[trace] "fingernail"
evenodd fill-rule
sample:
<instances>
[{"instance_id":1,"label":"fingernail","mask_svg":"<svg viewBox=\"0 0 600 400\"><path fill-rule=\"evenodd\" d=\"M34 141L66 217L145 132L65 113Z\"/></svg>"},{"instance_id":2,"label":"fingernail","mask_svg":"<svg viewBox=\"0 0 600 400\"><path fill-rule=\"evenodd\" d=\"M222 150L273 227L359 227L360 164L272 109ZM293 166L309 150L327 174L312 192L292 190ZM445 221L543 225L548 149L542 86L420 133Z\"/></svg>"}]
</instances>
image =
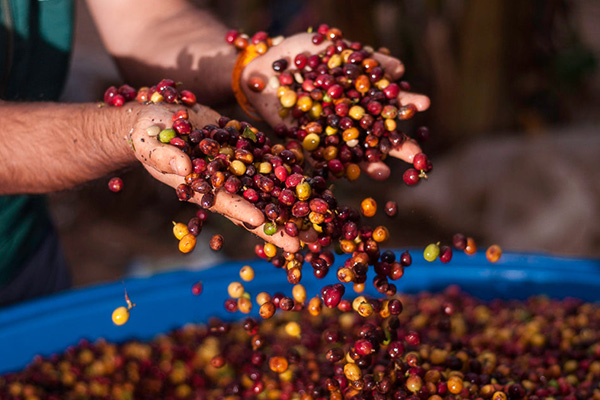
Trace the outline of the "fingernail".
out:
<instances>
[{"instance_id":1,"label":"fingernail","mask_svg":"<svg viewBox=\"0 0 600 400\"><path fill-rule=\"evenodd\" d=\"M177 169L177 164L175 159L171 159L170 164L170 165L172 169L173 173L178 174L179 174L178 167Z\"/></svg>"}]
</instances>

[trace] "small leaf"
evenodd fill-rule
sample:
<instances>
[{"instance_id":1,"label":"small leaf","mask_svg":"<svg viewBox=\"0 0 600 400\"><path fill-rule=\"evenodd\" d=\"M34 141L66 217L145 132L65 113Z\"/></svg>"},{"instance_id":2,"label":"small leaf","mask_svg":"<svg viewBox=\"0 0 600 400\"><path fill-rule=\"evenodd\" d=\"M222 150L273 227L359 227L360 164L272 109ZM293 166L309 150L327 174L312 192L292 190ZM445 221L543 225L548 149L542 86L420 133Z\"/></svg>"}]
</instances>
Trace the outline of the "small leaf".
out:
<instances>
[{"instance_id":1,"label":"small leaf","mask_svg":"<svg viewBox=\"0 0 600 400\"><path fill-rule=\"evenodd\" d=\"M243 137L252 141L252 142L256 142L257 139L255 134L250 127L246 127L243 132L242 134L242 138Z\"/></svg>"}]
</instances>

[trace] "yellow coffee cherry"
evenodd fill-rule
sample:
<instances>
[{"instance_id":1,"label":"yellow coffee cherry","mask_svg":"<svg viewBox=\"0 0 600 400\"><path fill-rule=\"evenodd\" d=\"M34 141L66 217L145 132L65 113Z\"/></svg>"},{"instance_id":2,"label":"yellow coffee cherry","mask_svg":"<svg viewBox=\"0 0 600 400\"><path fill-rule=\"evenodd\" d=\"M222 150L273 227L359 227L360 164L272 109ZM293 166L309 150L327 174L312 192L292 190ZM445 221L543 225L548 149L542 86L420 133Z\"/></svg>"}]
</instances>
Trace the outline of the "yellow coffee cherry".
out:
<instances>
[{"instance_id":1,"label":"yellow coffee cherry","mask_svg":"<svg viewBox=\"0 0 600 400\"><path fill-rule=\"evenodd\" d=\"M365 114L365 109L359 105L355 105L351 107L349 111L349 115L352 119L356 120L360 120Z\"/></svg>"},{"instance_id":2,"label":"yellow coffee cherry","mask_svg":"<svg viewBox=\"0 0 600 400\"><path fill-rule=\"evenodd\" d=\"M338 129L330 126L329 125L325 128L325 132L327 136L331 136L337 133L338 131Z\"/></svg>"},{"instance_id":3,"label":"yellow coffee cherry","mask_svg":"<svg viewBox=\"0 0 600 400\"><path fill-rule=\"evenodd\" d=\"M114 324L120 326L124 324L128 321L129 317L129 311L127 307L122 306L115 309L112 314L112 320Z\"/></svg>"},{"instance_id":4,"label":"yellow coffee cherry","mask_svg":"<svg viewBox=\"0 0 600 400\"><path fill-rule=\"evenodd\" d=\"M264 252L266 256L270 258L275 257L277 253L277 249L276 246L270 243L265 243L264 248Z\"/></svg>"},{"instance_id":5,"label":"yellow coffee cherry","mask_svg":"<svg viewBox=\"0 0 600 400\"><path fill-rule=\"evenodd\" d=\"M327 63L328 68L331 69L341 66L343 60L341 55L339 54L335 54L331 56Z\"/></svg>"},{"instance_id":6,"label":"yellow coffee cherry","mask_svg":"<svg viewBox=\"0 0 600 400\"><path fill-rule=\"evenodd\" d=\"M302 304L305 302L307 296L305 287L301 284L295 284L292 290L292 295L295 301Z\"/></svg>"},{"instance_id":7,"label":"yellow coffee cherry","mask_svg":"<svg viewBox=\"0 0 600 400\"><path fill-rule=\"evenodd\" d=\"M238 160L233 160L230 164L229 169L233 174L237 176L241 176L245 174L246 170L246 166L242 161Z\"/></svg>"},{"instance_id":8,"label":"yellow coffee cherry","mask_svg":"<svg viewBox=\"0 0 600 400\"><path fill-rule=\"evenodd\" d=\"M262 174L268 174L272 172L272 164L269 162L261 162L258 167L258 172Z\"/></svg>"},{"instance_id":9,"label":"yellow coffee cherry","mask_svg":"<svg viewBox=\"0 0 600 400\"><path fill-rule=\"evenodd\" d=\"M284 86L279 86L277 89L277 97L280 98L288 91L291 90L288 87Z\"/></svg>"},{"instance_id":10,"label":"yellow coffee cherry","mask_svg":"<svg viewBox=\"0 0 600 400\"><path fill-rule=\"evenodd\" d=\"M347 48L349 49L344 49L340 54L344 63L347 63L350 55L354 52L354 51L355 50Z\"/></svg>"},{"instance_id":11,"label":"yellow coffee cherry","mask_svg":"<svg viewBox=\"0 0 600 400\"><path fill-rule=\"evenodd\" d=\"M237 299L238 306L238 310L243 313L246 314L250 313L252 309L252 303L250 299L244 296L243 296Z\"/></svg>"},{"instance_id":12,"label":"yellow coffee cherry","mask_svg":"<svg viewBox=\"0 0 600 400\"><path fill-rule=\"evenodd\" d=\"M313 316L317 316L321 313L322 309L322 300L317 296L318 297L314 297L309 301L308 308L308 312Z\"/></svg>"},{"instance_id":13,"label":"yellow coffee cherry","mask_svg":"<svg viewBox=\"0 0 600 400\"><path fill-rule=\"evenodd\" d=\"M344 374L348 380L353 381L357 381L362 378L362 373L360 369L357 364L351 363L349 363L344 366Z\"/></svg>"},{"instance_id":14,"label":"yellow coffee cherry","mask_svg":"<svg viewBox=\"0 0 600 400\"><path fill-rule=\"evenodd\" d=\"M386 130L390 132L396 130L397 126L396 120L389 118L388 118L384 120L384 123Z\"/></svg>"},{"instance_id":15,"label":"yellow coffee cherry","mask_svg":"<svg viewBox=\"0 0 600 400\"><path fill-rule=\"evenodd\" d=\"M275 356L270 358L269 363L269 368L274 372L281 373L285 372L288 368L288 362L286 358L278 356Z\"/></svg>"},{"instance_id":16,"label":"yellow coffee cherry","mask_svg":"<svg viewBox=\"0 0 600 400\"><path fill-rule=\"evenodd\" d=\"M150 100L152 103L158 103L163 101L164 99L162 95L158 92L154 92L151 97Z\"/></svg>"},{"instance_id":17,"label":"yellow coffee cherry","mask_svg":"<svg viewBox=\"0 0 600 400\"><path fill-rule=\"evenodd\" d=\"M228 288L228 292L229 296L236 299L242 297L245 291L244 287L240 282L234 281L229 284Z\"/></svg>"},{"instance_id":18,"label":"yellow coffee cherry","mask_svg":"<svg viewBox=\"0 0 600 400\"><path fill-rule=\"evenodd\" d=\"M309 199L311 195L312 191L310 184L307 182L302 182L296 186L296 194L299 200L304 201Z\"/></svg>"},{"instance_id":19,"label":"yellow coffee cherry","mask_svg":"<svg viewBox=\"0 0 600 400\"><path fill-rule=\"evenodd\" d=\"M359 166L358 165L350 162L346 168L346 176L349 181L353 181L357 180L360 176L361 171Z\"/></svg>"},{"instance_id":20,"label":"yellow coffee cherry","mask_svg":"<svg viewBox=\"0 0 600 400\"><path fill-rule=\"evenodd\" d=\"M313 102L310 96L304 95L306 96L301 96L297 101L297 105L300 110L304 112L309 112L313 105Z\"/></svg>"},{"instance_id":21,"label":"yellow coffee cherry","mask_svg":"<svg viewBox=\"0 0 600 400\"><path fill-rule=\"evenodd\" d=\"M313 104L310 110L309 111L309 115L312 119L316 119L320 117L323 109L321 104L319 103L313 103Z\"/></svg>"},{"instance_id":22,"label":"yellow coffee cherry","mask_svg":"<svg viewBox=\"0 0 600 400\"><path fill-rule=\"evenodd\" d=\"M297 93L292 90L288 90L281 96L280 101L282 106L286 108L290 108L294 106L296 104L297 100Z\"/></svg>"},{"instance_id":23,"label":"yellow coffee cherry","mask_svg":"<svg viewBox=\"0 0 600 400\"><path fill-rule=\"evenodd\" d=\"M309 133L303 140L302 144L304 149L308 151L313 151L318 147L320 143L320 136L314 133Z\"/></svg>"},{"instance_id":24,"label":"yellow coffee cherry","mask_svg":"<svg viewBox=\"0 0 600 400\"><path fill-rule=\"evenodd\" d=\"M179 247L180 252L185 253L183 254L188 253L192 251L195 247L197 242L196 236L192 234L189 233L184 236L183 236L179 242L178 249Z\"/></svg>"},{"instance_id":25,"label":"yellow coffee cherry","mask_svg":"<svg viewBox=\"0 0 600 400\"><path fill-rule=\"evenodd\" d=\"M388 79L384 78L382 78L382 79L376 82L375 85L378 89L382 90L386 88L390 83Z\"/></svg>"},{"instance_id":26,"label":"yellow coffee cherry","mask_svg":"<svg viewBox=\"0 0 600 400\"><path fill-rule=\"evenodd\" d=\"M267 302L271 300L271 296L266 292L261 292L257 294L256 299L257 304L260 306Z\"/></svg>"},{"instance_id":27,"label":"yellow coffee cherry","mask_svg":"<svg viewBox=\"0 0 600 400\"><path fill-rule=\"evenodd\" d=\"M377 204L375 200L373 198L369 197L362 200L360 208L360 210L364 216L368 217L372 217L376 214L377 208Z\"/></svg>"},{"instance_id":28,"label":"yellow coffee cherry","mask_svg":"<svg viewBox=\"0 0 600 400\"><path fill-rule=\"evenodd\" d=\"M388 229L384 226L378 226L373 230L372 237L376 242L382 242L386 241L389 237L389 233Z\"/></svg>"},{"instance_id":29,"label":"yellow coffee cherry","mask_svg":"<svg viewBox=\"0 0 600 400\"><path fill-rule=\"evenodd\" d=\"M347 142L353 140L358 139L359 135L359 131L356 127L352 127L352 128L347 129L343 132L342 137L345 142Z\"/></svg>"},{"instance_id":30,"label":"yellow coffee cherry","mask_svg":"<svg viewBox=\"0 0 600 400\"><path fill-rule=\"evenodd\" d=\"M189 233L187 225L182 223L177 223L173 222L173 233L175 237L179 240L180 240L186 235Z\"/></svg>"},{"instance_id":31,"label":"yellow coffee cherry","mask_svg":"<svg viewBox=\"0 0 600 400\"><path fill-rule=\"evenodd\" d=\"M286 333L290 336L295 337L300 337L301 333L301 329L300 325L296 322L294 321L290 321L285 325L284 329Z\"/></svg>"},{"instance_id":32,"label":"yellow coffee cherry","mask_svg":"<svg viewBox=\"0 0 600 400\"><path fill-rule=\"evenodd\" d=\"M254 269L250 266L248 265L244 265L240 270L240 276L242 280L247 281L251 281L255 278L255 273Z\"/></svg>"}]
</instances>

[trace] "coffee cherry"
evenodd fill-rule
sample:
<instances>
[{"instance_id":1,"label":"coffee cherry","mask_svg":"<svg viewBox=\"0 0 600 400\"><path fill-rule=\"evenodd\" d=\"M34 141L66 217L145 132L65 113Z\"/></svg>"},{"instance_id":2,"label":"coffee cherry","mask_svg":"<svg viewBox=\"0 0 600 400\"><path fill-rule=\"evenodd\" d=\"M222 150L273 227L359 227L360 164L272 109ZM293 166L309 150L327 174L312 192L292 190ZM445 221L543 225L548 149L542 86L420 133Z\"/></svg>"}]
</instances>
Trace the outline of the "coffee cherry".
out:
<instances>
[{"instance_id":1,"label":"coffee cherry","mask_svg":"<svg viewBox=\"0 0 600 400\"><path fill-rule=\"evenodd\" d=\"M114 324L120 326L124 324L128 321L129 317L129 311L127 307L122 306L115 309L112 314L112 320Z\"/></svg>"},{"instance_id":2,"label":"coffee cherry","mask_svg":"<svg viewBox=\"0 0 600 400\"><path fill-rule=\"evenodd\" d=\"M259 310L259 314L262 318L267 319L271 318L275 313L276 309L275 305L270 301L266 301L259 305L260 306Z\"/></svg>"},{"instance_id":3,"label":"coffee cherry","mask_svg":"<svg viewBox=\"0 0 600 400\"><path fill-rule=\"evenodd\" d=\"M471 255L475 254L477 250L477 246L475 241L472 237L468 237L466 240L466 245L464 250L466 254Z\"/></svg>"},{"instance_id":4,"label":"coffee cherry","mask_svg":"<svg viewBox=\"0 0 600 400\"><path fill-rule=\"evenodd\" d=\"M241 269L239 274L243 281L252 281L254 278L254 270L251 266L247 265L246 265L241 268Z\"/></svg>"},{"instance_id":5,"label":"coffee cherry","mask_svg":"<svg viewBox=\"0 0 600 400\"><path fill-rule=\"evenodd\" d=\"M402 253L400 259L401 265L406 267L411 265L412 263L412 258L409 252L407 251L406 251Z\"/></svg>"},{"instance_id":6,"label":"coffee cherry","mask_svg":"<svg viewBox=\"0 0 600 400\"><path fill-rule=\"evenodd\" d=\"M196 104L197 100L197 99L194 93L190 91L186 90L182 90L181 93L181 102L187 106L192 107Z\"/></svg>"},{"instance_id":7,"label":"coffee cherry","mask_svg":"<svg viewBox=\"0 0 600 400\"><path fill-rule=\"evenodd\" d=\"M163 129L158 135L158 139L163 143L170 143L171 140L177 136L176 130L169 128L166 129Z\"/></svg>"},{"instance_id":8,"label":"coffee cherry","mask_svg":"<svg viewBox=\"0 0 600 400\"><path fill-rule=\"evenodd\" d=\"M416 135L417 140L421 143L425 143L429 141L430 139L430 133L428 128L424 126L420 126L422 127L417 128Z\"/></svg>"},{"instance_id":9,"label":"coffee cherry","mask_svg":"<svg viewBox=\"0 0 600 400\"><path fill-rule=\"evenodd\" d=\"M453 253L452 252L452 248L448 246L442 246L441 245L440 250L439 258L442 263L447 263L451 261Z\"/></svg>"},{"instance_id":10,"label":"coffee cherry","mask_svg":"<svg viewBox=\"0 0 600 400\"><path fill-rule=\"evenodd\" d=\"M185 253L189 253L195 248L197 240L195 235L189 233L184 236L183 236L179 242L179 248L180 252Z\"/></svg>"},{"instance_id":11,"label":"coffee cherry","mask_svg":"<svg viewBox=\"0 0 600 400\"><path fill-rule=\"evenodd\" d=\"M277 250L276 246L270 243L265 243L263 248L265 256L269 258L275 257Z\"/></svg>"},{"instance_id":12,"label":"coffee cherry","mask_svg":"<svg viewBox=\"0 0 600 400\"><path fill-rule=\"evenodd\" d=\"M187 201L193 196L194 192L192 188L190 186L183 183L177 186L176 191L177 196L180 201Z\"/></svg>"},{"instance_id":13,"label":"coffee cherry","mask_svg":"<svg viewBox=\"0 0 600 400\"><path fill-rule=\"evenodd\" d=\"M461 250L461 251L465 250L465 249L467 245L467 239L462 233L458 233L453 236L453 245L457 250Z\"/></svg>"},{"instance_id":14,"label":"coffee cherry","mask_svg":"<svg viewBox=\"0 0 600 400\"><path fill-rule=\"evenodd\" d=\"M490 263L496 263L500 258L502 254L502 249L497 245L491 245L486 251L486 257Z\"/></svg>"},{"instance_id":15,"label":"coffee cherry","mask_svg":"<svg viewBox=\"0 0 600 400\"><path fill-rule=\"evenodd\" d=\"M393 201L387 201L385 205L385 212L389 217L393 217L397 215L398 209L397 203Z\"/></svg>"},{"instance_id":16,"label":"coffee cherry","mask_svg":"<svg viewBox=\"0 0 600 400\"><path fill-rule=\"evenodd\" d=\"M435 261L438 257L440 253L440 249L438 244L436 244L432 243L427 246L424 251L424 259L430 262Z\"/></svg>"},{"instance_id":17,"label":"coffee cherry","mask_svg":"<svg viewBox=\"0 0 600 400\"><path fill-rule=\"evenodd\" d=\"M229 30L226 34L225 39L227 43L232 44L234 43L235 39L239 36L239 32L236 30Z\"/></svg>"},{"instance_id":18,"label":"coffee cherry","mask_svg":"<svg viewBox=\"0 0 600 400\"><path fill-rule=\"evenodd\" d=\"M103 99L105 104L112 106L114 97L118 94L118 90L115 86L111 86L105 91Z\"/></svg>"},{"instance_id":19,"label":"coffee cherry","mask_svg":"<svg viewBox=\"0 0 600 400\"><path fill-rule=\"evenodd\" d=\"M188 227L186 224L173 222L173 233L175 237L179 240L180 240L186 235L189 233Z\"/></svg>"},{"instance_id":20,"label":"coffee cherry","mask_svg":"<svg viewBox=\"0 0 600 400\"><path fill-rule=\"evenodd\" d=\"M121 191L123 187L123 182L121 178L117 177L114 177L109 180L108 185L109 190L116 193Z\"/></svg>"},{"instance_id":21,"label":"coffee cherry","mask_svg":"<svg viewBox=\"0 0 600 400\"><path fill-rule=\"evenodd\" d=\"M203 286L202 282L196 282L192 287L192 294L196 296L201 294L203 290Z\"/></svg>"},{"instance_id":22,"label":"coffee cherry","mask_svg":"<svg viewBox=\"0 0 600 400\"><path fill-rule=\"evenodd\" d=\"M413 164L415 169L420 170L427 172L431 169L431 164L429 160L425 154L423 153L420 153L416 154L413 160Z\"/></svg>"},{"instance_id":23,"label":"coffee cherry","mask_svg":"<svg viewBox=\"0 0 600 400\"><path fill-rule=\"evenodd\" d=\"M182 135L188 135L192 130L192 126L188 119L181 118L177 118L173 123L172 128L177 134Z\"/></svg>"},{"instance_id":24,"label":"coffee cherry","mask_svg":"<svg viewBox=\"0 0 600 400\"><path fill-rule=\"evenodd\" d=\"M209 245L212 250L217 251L221 250L223 246L224 242L224 240L223 236L219 234L215 234L210 240Z\"/></svg>"},{"instance_id":25,"label":"coffee cherry","mask_svg":"<svg viewBox=\"0 0 600 400\"><path fill-rule=\"evenodd\" d=\"M236 281L232 282L228 285L228 293L231 298L237 299L239 298L243 295L245 291L244 286L239 282L234 282Z\"/></svg>"},{"instance_id":26,"label":"coffee cherry","mask_svg":"<svg viewBox=\"0 0 600 400\"><path fill-rule=\"evenodd\" d=\"M276 72L282 72L286 70L288 66L288 61L285 59L279 59L275 61L274 61L272 65L273 70Z\"/></svg>"},{"instance_id":27,"label":"coffee cherry","mask_svg":"<svg viewBox=\"0 0 600 400\"><path fill-rule=\"evenodd\" d=\"M376 201L372 198L368 197L370 198L365 198L361 203L361 207L360 209L363 215L367 217L373 217L376 213L377 209L377 205Z\"/></svg>"},{"instance_id":28,"label":"coffee cherry","mask_svg":"<svg viewBox=\"0 0 600 400\"><path fill-rule=\"evenodd\" d=\"M126 100L125 99L121 94L116 94L112 100L112 105L116 107L121 107L125 104Z\"/></svg>"},{"instance_id":29,"label":"coffee cherry","mask_svg":"<svg viewBox=\"0 0 600 400\"><path fill-rule=\"evenodd\" d=\"M405 171L403 175L403 179L406 184L410 186L415 185L419 182L420 177L419 175L419 171L413 168L410 168Z\"/></svg>"}]
</instances>

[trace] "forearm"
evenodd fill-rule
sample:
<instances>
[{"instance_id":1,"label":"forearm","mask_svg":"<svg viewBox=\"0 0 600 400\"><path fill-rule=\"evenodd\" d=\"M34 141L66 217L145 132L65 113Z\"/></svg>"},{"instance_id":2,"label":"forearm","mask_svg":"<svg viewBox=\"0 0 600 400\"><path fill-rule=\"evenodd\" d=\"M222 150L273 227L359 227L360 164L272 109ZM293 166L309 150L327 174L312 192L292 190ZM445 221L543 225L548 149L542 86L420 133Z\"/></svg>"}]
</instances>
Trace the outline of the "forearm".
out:
<instances>
[{"instance_id":1,"label":"forearm","mask_svg":"<svg viewBox=\"0 0 600 400\"><path fill-rule=\"evenodd\" d=\"M99 177L130 164L136 160L127 138L136 117L137 112L131 106L120 108L99 107L94 103L76 104L38 103L0 103L0 119L2 126L0 133L0 157L2 164L0 171L0 194L41 193L65 189Z\"/></svg>"},{"instance_id":2,"label":"forearm","mask_svg":"<svg viewBox=\"0 0 600 400\"><path fill-rule=\"evenodd\" d=\"M184 83L185 87L197 93L200 102L207 105L215 105L232 98L231 83L231 75L236 56L234 49L225 42L224 38L227 28L208 12L184 0L88 0L88 4L106 47L117 61L126 82L135 86L149 85L163 78L170 78Z\"/></svg>"}]
</instances>

